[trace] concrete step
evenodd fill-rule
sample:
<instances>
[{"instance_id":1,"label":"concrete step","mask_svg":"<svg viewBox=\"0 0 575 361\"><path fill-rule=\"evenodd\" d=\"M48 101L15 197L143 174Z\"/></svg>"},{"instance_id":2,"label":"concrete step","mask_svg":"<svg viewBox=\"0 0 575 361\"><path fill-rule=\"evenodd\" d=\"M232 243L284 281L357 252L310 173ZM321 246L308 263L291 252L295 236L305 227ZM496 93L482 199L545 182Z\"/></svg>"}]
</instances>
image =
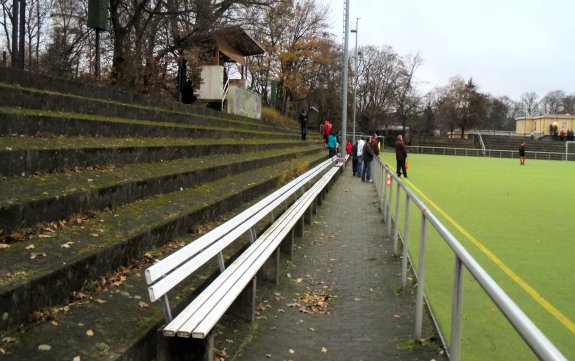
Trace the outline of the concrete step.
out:
<instances>
[{"instance_id":1,"label":"concrete step","mask_svg":"<svg viewBox=\"0 0 575 361\"><path fill-rule=\"evenodd\" d=\"M314 144L302 143L303 145L287 149L276 149L267 151L235 154L219 154L195 158L186 158L157 163L141 163L129 164L121 167L92 171L57 173L40 176L14 177L0 182L0 228L9 233L23 227L29 227L40 222L48 222L68 218L74 214L111 208L163 193L170 192L229 176L244 170L257 168L289 159L296 159L307 154L317 153L321 148Z\"/></svg>"},{"instance_id":2,"label":"concrete step","mask_svg":"<svg viewBox=\"0 0 575 361\"><path fill-rule=\"evenodd\" d=\"M273 138L296 139L300 138L300 134L296 132L278 128L268 128L264 130L256 130L239 127L231 127L223 128L218 126L189 124L161 121L138 120L123 118L111 118L107 116L89 115L74 113L66 113L25 108L0 107L0 135L59 136L87 136L110 137L187 137L236 138Z\"/></svg>"},{"instance_id":3,"label":"concrete step","mask_svg":"<svg viewBox=\"0 0 575 361\"><path fill-rule=\"evenodd\" d=\"M117 118L144 121L149 121L224 128L237 128L267 131L277 130L277 125L250 118L227 117L220 113L206 112L204 108L198 107L191 107L185 111L154 107L135 103L125 103L112 99L105 99L58 93L48 90L19 87L0 83L0 95L3 107L10 107L73 114L93 115L113 119ZM296 128L286 128L291 132L298 133Z\"/></svg>"},{"instance_id":4,"label":"concrete step","mask_svg":"<svg viewBox=\"0 0 575 361\"><path fill-rule=\"evenodd\" d=\"M146 253L198 228L204 222L212 220L231 209L242 205L278 187L278 184L326 159L324 150L274 163L267 166L219 177L215 180L192 187L163 194L96 214L91 218L70 226L48 229L42 234L37 234L0 250L3 262L0 266L0 331L19 325L35 312L65 304L74 291L80 291L105 275L129 264L134 259L141 258ZM110 321L119 316L112 312L104 317Z\"/></svg>"},{"instance_id":5,"label":"concrete step","mask_svg":"<svg viewBox=\"0 0 575 361\"><path fill-rule=\"evenodd\" d=\"M0 137L0 177L4 177L30 175L38 173L48 173L90 167L116 166L134 163L156 162L187 158L195 158L215 154L229 154L283 149L302 145L301 140L275 139L262 138L254 139L248 139L220 138L216 139L196 138L96 138L74 137L32 137L28 136L8 137Z\"/></svg>"}]
</instances>

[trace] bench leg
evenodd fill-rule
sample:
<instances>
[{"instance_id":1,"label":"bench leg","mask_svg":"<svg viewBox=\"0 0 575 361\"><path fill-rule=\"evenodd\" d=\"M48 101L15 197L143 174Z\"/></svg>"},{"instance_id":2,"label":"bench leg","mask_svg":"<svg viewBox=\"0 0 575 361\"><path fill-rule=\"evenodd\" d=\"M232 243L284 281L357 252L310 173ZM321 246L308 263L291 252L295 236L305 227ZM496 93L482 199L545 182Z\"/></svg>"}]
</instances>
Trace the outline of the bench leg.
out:
<instances>
[{"instance_id":1,"label":"bench leg","mask_svg":"<svg viewBox=\"0 0 575 361\"><path fill-rule=\"evenodd\" d=\"M295 233L296 236L301 238L302 236L303 238L304 230L304 221L302 216L296 223L294 227Z\"/></svg>"},{"instance_id":2,"label":"bench leg","mask_svg":"<svg viewBox=\"0 0 575 361\"><path fill-rule=\"evenodd\" d=\"M278 285L279 281L280 257L280 252L278 247L272 254L268 260L264 263L262 267L258 273L258 277L260 280L273 282Z\"/></svg>"},{"instance_id":3,"label":"bench leg","mask_svg":"<svg viewBox=\"0 0 575 361\"><path fill-rule=\"evenodd\" d=\"M317 212L318 200L317 202L318 197L316 197L312 203L311 208L312 206L312 212L314 215L318 213Z\"/></svg>"},{"instance_id":4,"label":"bench leg","mask_svg":"<svg viewBox=\"0 0 575 361\"><path fill-rule=\"evenodd\" d=\"M311 224L312 214L312 207L311 204L305 212L304 215L304 220L306 224Z\"/></svg>"},{"instance_id":5,"label":"bench leg","mask_svg":"<svg viewBox=\"0 0 575 361\"><path fill-rule=\"evenodd\" d=\"M213 361L214 357L213 358L214 339L213 332L210 332L205 339L200 339L176 337L167 337L163 335L161 329L157 336L157 361Z\"/></svg>"},{"instance_id":6,"label":"bench leg","mask_svg":"<svg viewBox=\"0 0 575 361\"><path fill-rule=\"evenodd\" d=\"M253 322L255 320L256 304L256 289L257 283L256 278L253 278L230 307L229 311L233 315L246 320L249 322Z\"/></svg>"},{"instance_id":7,"label":"bench leg","mask_svg":"<svg viewBox=\"0 0 575 361\"><path fill-rule=\"evenodd\" d=\"M280 252L285 255L292 257L293 255L294 234L294 232L293 228L282 242L281 241L280 248Z\"/></svg>"}]
</instances>

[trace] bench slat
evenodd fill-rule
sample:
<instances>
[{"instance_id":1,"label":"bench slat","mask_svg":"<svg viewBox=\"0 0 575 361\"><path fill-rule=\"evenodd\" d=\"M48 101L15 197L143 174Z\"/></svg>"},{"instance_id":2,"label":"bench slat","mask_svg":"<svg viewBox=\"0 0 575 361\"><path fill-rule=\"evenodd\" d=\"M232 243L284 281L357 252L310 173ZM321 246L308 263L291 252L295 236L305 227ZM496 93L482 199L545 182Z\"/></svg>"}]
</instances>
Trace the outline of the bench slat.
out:
<instances>
[{"instance_id":1,"label":"bench slat","mask_svg":"<svg viewBox=\"0 0 575 361\"><path fill-rule=\"evenodd\" d=\"M295 203L251 246L235 261L183 311L168 325L164 329L164 334L169 336L176 334L181 337L189 337L198 323L210 325L214 316L217 321L257 272L298 220L327 182L328 182L339 169L335 168L331 170ZM285 229L283 237L279 238L278 233L280 229ZM208 320L203 320L207 315L211 315ZM217 305L218 309L214 310Z\"/></svg>"},{"instance_id":2,"label":"bench slat","mask_svg":"<svg viewBox=\"0 0 575 361\"><path fill-rule=\"evenodd\" d=\"M202 250L201 253L195 253L196 256L184 263L148 288L150 299L153 302L157 300L209 260L214 257L252 227L263 218L272 210L282 203L300 188L298 187L291 187L270 203L259 210L253 216L242 223L234 229L221 237L219 240L213 242ZM202 242L200 238L189 245L192 245L199 241L203 243L196 248L202 247L207 242ZM314 171L312 175L317 174Z\"/></svg>"},{"instance_id":3,"label":"bench slat","mask_svg":"<svg viewBox=\"0 0 575 361\"><path fill-rule=\"evenodd\" d=\"M276 191L230 220L181 249L148 268L145 272L145 277L148 284L152 284L180 265L196 255L204 249L228 233L239 225L252 217L262 209L290 189L297 188L314 177L331 164L331 159L321 163L317 166L306 172L302 175ZM161 295L155 294L157 300Z\"/></svg>"},{"instance_id":4,"label":"bench slat","mask_svg":"<svg viewBox=\"0 0 575 361\"><path fill-rule=\"evenodd\" d=\"M192 337L197 338L204 338L211 330L237 297L243 290L258 271L278 247L296 223L306 211L317 196L324 186L333 176L338 171L335 168L330 174L326 174L318 186L303 197L301 202L288 214L277 221L275 227L270 227L261 237L262 241L267 244L251 263L244 263L243 267L248 267L228 291L220 295L213 295L219 300L201 321L193 328ZM181 329L187 333L190 331L187 323Z\"/></svg>"}]
</instances>

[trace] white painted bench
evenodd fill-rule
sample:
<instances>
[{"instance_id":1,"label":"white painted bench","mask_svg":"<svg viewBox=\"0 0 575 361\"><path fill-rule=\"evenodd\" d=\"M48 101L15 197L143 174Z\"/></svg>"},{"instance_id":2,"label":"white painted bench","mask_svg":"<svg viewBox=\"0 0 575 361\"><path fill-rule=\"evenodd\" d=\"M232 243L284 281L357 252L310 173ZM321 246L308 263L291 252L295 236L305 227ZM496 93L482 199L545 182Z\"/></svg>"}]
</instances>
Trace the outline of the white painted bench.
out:
<instances>
[{"instance_id":1,"label":"white painted bench","mask_svg":"<svg viewBox=\"0 0 575 361\"><path fill-rule=\"evenodd\" d=\"M339 171L339 167L334 167L334 159L329 159L287 184L225 223L147 269L145 273L151 301L160 300L166 324L160 331L158 339L158 361L167 360L211 360L213 340L212 329L234 302L245 305L239 307L241 316L253 322L255 315L256 274L263 274L263 279L279 281L279 249L282 242L289 243L288 253L292 254L291 245L294 236L287 237L293 229L301 236L303 232L303 222L311 222L311 214L316 208L334 175ZM220 273L187 307L174 318L169 303L167 293L206 263L215 258L219 261ZM304 190L304 186L322 174L326 173L306 191L257 239L254 226L265 217L271 214L291 197ZM223 255L224 250L247 231L250 236L250 246L246 249L226 268Z\"/></svg>"}]
</instances>

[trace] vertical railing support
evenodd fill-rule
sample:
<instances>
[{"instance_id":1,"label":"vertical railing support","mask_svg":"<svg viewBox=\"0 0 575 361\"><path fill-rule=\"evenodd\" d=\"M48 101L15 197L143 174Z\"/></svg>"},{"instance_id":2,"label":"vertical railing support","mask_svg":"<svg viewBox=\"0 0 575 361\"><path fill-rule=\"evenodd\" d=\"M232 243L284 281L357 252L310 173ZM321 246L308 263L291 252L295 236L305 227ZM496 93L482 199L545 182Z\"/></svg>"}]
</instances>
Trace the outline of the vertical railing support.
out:
<instances>
[{"instance_id":1,"label":"vertical railing support","mask_svg":"<svg viewBox=\"0 0 575 361\"><path fill-rule=\"evenodd\" d=\"M462 318L463 284L464 267L461 261L458 257L455 257L455 264L453 286L453 299L452 308L451 325L450 360L455 361L459 361L461 357L461 324Z\"/></svg>"},{"instance_id":2,"label":"vertical railing support","mask_svg":"<svg viewBox=\"0 0 575 361\"><path fill-rule=\"evenodd\" d=\"M387 215L387 228L386 233L387 237L391 237L391 230L392 214L391 210L393 190L393 177L389 189L389 198L387 201L386 209Z\"/></svg>"},{"instance_id":3,"label":"vertical railing support","mask_svg":"<svg viewBox=\"0 0 575 361\"><path fill-rule=\"evenodd\" d=\"M419 252L418 282L417 283L416 307L415 324L415 338L417 342L422 339L423 308L424 304L424 284L425 276L426 232L426 220L425 209L422 212L420 237Z\"/></svg>"},{"instance_id":4,"label":"vertical railing support","mask_svg":"<svg viewBox=\"0 0 575 361\"><path fill-rule=\"evenodd\" d=\"M384 181L383 191L381 195L380 202L380 208L382 211L384 222L387 218L386 205L387 185L386 178L387 180L387 169L384 168L383 175L383 183Z\"/></svg>"},{"instance_id":5,"label":"vertical railing support","mask_svg":"<svg viewBox=\"0 0 575 361\"><path fill-rule=\"evenodd\" d=\"M405 289L407 285L407 280L408 258L408 252L409 230L409 216L410 198L408 193L406 191L406 202L405 211L404 230L403 238L402 259L402 288Z\"/></svg>"},{"instance_id":6,"label":"vertical railing support","mask_svg":"<svg viewBox=\"0 0 575 361\"><path fill-rule=\"evenodd\" d=\"M399 216L400 198L401 184L398 180L397 185L396 201L395 208L395 220L394 224L393 241L393 254L394 256L398 254L398 247L399 225Z\"/></svg>"}]
</instances>

